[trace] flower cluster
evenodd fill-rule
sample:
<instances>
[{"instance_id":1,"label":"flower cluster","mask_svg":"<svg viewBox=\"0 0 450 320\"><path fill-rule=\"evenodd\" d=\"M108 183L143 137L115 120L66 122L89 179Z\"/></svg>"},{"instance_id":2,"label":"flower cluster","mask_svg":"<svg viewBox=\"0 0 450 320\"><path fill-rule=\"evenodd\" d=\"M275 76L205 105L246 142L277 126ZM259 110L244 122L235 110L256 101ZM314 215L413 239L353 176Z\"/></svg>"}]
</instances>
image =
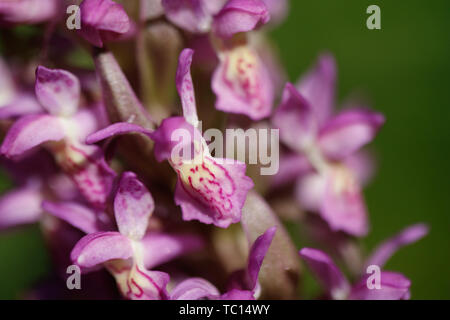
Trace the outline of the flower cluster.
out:
<instances>
[{"instance_id":1,"label":"flower cluster","mask_svg":"<svg viewBox=\"0 0 450 320\"><path fill-rule=\"evenodd\" d=\"M298 287L305 263L323 287L322 297L333 299L407 299L410 295L410 279L400 273L384 270L385 262L396 250L425 236L428 228L421 224L411 226L379 246L370 257L364 258L358 240L369 233L368 215L362 189L373 173L373 161L365 146L373 140L385 121L384 116L356 101L335 112L336 62L331 54L321 54L315 65L295 84L286 82L285 75L265 31L283 21L289 11L288 0L147 0L123 1L101 0L66 1L48 0L18 0L0 2L0 21L7 35L19 25L27 25L43 34L41 49L31 57L8 47L0 60L0 117L3 139L0 149L2 166L16 186L0 197L0 230L36 223L40 225L54 265L54 275L30 293L31 298L76 298L78 293L66 289L66 267L73 265L81 269L83 297L163 300L300 298ZM211 139L203 135L202 127L258 129L262 127L278 129L281 143L280 168L275 176L261 176L243 161L215 156L211 150ZM65 20L66 6L79 5L75 18L80 20L79 30L67 30ZM290 219L307 241L295 244L283 223ZM380 269L377 279L366 272L374 266ZM88 61L87 66L75 63L81 58ZM338 261L345 268L342 272L333 261ZM306 243L321 249L303 247Z\"/></svg>"}]
</instances>

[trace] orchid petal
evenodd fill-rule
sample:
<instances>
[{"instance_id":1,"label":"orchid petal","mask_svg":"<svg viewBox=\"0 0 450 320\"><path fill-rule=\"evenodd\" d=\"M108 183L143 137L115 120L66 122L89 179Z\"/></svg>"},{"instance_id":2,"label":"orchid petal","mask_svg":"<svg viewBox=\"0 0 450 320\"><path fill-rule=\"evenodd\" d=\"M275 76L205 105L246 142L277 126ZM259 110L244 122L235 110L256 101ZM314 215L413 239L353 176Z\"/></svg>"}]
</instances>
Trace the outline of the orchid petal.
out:
<instances>
[{"instance_id":1,"label":"orchid petal","mask_svg":"<svg viewBox=\"0 0 450 320\"><path fill-rule=\"evenodd\" d=\"M254 185L251 179L245 175L246 165L238 161L226 159L215 159L208 156L204 156L201 163L197 164L187 164L183 165L178 169L179 173L175 194L175 203L181 206L184 221L194 220L198 220L206 224L213 224L222 228L227 228L230 224L239 222L241 218L242 210L248 192Z\"/></svg>"},{"instance_id":2,"label":"orchid petal","mask_svg":"<svg viewBox=\"0 0 450 320\"><path fill-rule=\"evenodd\" d=\"M132 245L130 239L118 232L98 232L89 234L84 237L76 244L71 253L71 258L74 263L82 268L90 268L114 259L122 259L124 260L132 257L133 253Z\"/></svg>"},{"instance_id":3,"label":"orchid petal","mask_svg":"<svg viewBox=\"0 0 450 320\"><path fill-rule=\"evenodd\" d=\"M172 291L170 297L171 300L199 300L214 297L218 297L220 294L216 287L206 280L199 278L192 278L184 281L178 284Z\"/></svg>"},{"instance_id":4,"label":"orchid petal","mask_svg":"<svg viewBox=\"0 0 450 320\"><path fill-rule=\"evenodd\" d=\"M270 186L273 188L281 187L288 184L293 182L298 178L303 176L312 170L311 164L305 156L300 154L285 154L280 157L280 161L279 170L277 174L271 177L271 182Z\"/></svg>"},{"instance_id":5,"label":"orchid petal","mask_svg":"<svg viewBox=\"0 0 450 320\"><path fill-rule=\"evenodd\" d=\"M184 49L180 55L179 59L179 63L176 75L176 81L177 89L179 93L182 103L183 109L183 113L186 121L196 127L198 126L198 120L195 99L195 93L190 70L194 51L190 49Z\"/></svg>"},{"instance_id":6,"label":"orchid petal","mask_svg":"<svg viewBox=\"0 0 450 320\"><path fill-rule=\"evenodd\" d=\"M80 97L80 84L78 79L71 73L67 71L58 69L48 69L42 66L39 66L36 71L36 75L35 92L38 100L47 111L52 115L67 116L73 115L77 110Z\"/></svg>"},{"instance_id":7,"label":"orchid petal","mask_svg":"<svg viewBox=\"0 0 450 320\"><path fill-rule=\"evenodd\" d=\"M0 153L8 157L16 157L33 148L45 142L52 141L59 141L65 137L65 131L59 119L56 117L48 115L30 115L22 118L15 122L8 132L0 149Z\"/></svg>"},{"instance_id":8,"label":"orchid petal","mask_svg":"<svg viewBox=\"0 0 450 320\"><path fill-rule=\"evenodd\" d=\"M369 289L368 282L368 276L363 277L352 289L348 299L353 300L402 300L409 299L410 294L409 289L412 282L400 273L385 271L380 272L380 289L375 288Z\"/></svg>"},{"instance_id":9,"label":"orchid petal","mask_svg":"<svg viewBox=\"0 0 450 320\"><path fill-rule=\"evenodd\" d=\"M38 221L42 213L41 204L43 197L39 189L30 187L24 187L19 189L13 190L5 194L0 197L0 230L2 230L20 225L33 223Z\"/></svg>"},{"instance_id":10,"label":"orchid petal","mask_svg":"<svg viewBox=\"0 0 450 320\"><path fill-rule=\"evenodd\" d=\"M121 176L117 192L114 199L114 210L117 223L120 233L132 239L137 240L141 239L144 235L147 229L149 219L154 209L154 201L150 193L143 183L139 181L134 173L130 172L124 172Z\"/></svg>"},{"instance_id":11,"label":"orchid petal","mask_svg":"<svg viewBox=\"0 0 450 320\"><path fill-rule=\"evenodd\" d=\"M246 46L240 46L230 51L224 53L222 60L213 75L212 82L212 89L217 97L215 108L221 111L246 115L253 120L260 120L270 115L272 109L274 97L274 86L267 69L256 51Z\"/></svg>"},{"instance_id":12,"label":"orchid petal","mask_svg":"<svg viewBox=\"0 0 450 320\"><path fill-rule=\"evenodd\" d=\"M316 124L314 114L309 104L291 83L287 83L283 93L283 99L272 120L275 127L279 128L280 132L280 137L283 143L294 150L299 151L303 151L306 145L310 143L315 136L316 132Z\"/></svg>"},{"instance_id":13,"label":"orchid petal","mask_svg":"<svg viewBox=\"0 0 450 320\"><path fill-rule=\"evenodd\" d=\"M331 296L334 299L345 299L350 289L348 281L336 265L328 255L322 251L311 248L304 248L300 251L300 255L323 286Z\"/></svg>"},{"instance_id":14,"label":"orchid petal","mask_svg":"<svg viewBox=\"0 0 450 320\"><path fill-rule=\"evenodd\" d=\"M27 115L34 114L42 113L44 110L35 98L35 97L28 94L20 94L11 101L11 102L7 104L2 106L0 104L0 119L5 119L18 117ZM0 96L0 101L2 98ZM2 94L0 91L0 95Z\"/></svg>"},{"instance_id":15,"label":"orchid petal","mask_svg":"<svg viewBox=\"0 0 450 320\"><path fill-rule=\"evenodd\" d=\"M319 134L319 138L318 142L323 153L329 158L335 160L340 160L345 158L373 140L385 120L382 114L360 109L351 109L343 112L326 123L322 128Z\"/></svg>"},{"instance_id":16,"label":"orchid petal","mask_svg":"<svg viewBox=\"0 0 450 320\"><path fill-rule=\"evenodd\" d=\"M152 232L144 236L141 241L144 248L144 259L146 268L151 269L155 267L168 262L180 256L185 255L198 250L204 247L205 243L199 236L193 235L183 235L156 233Z\"/></svg>"},{"instance_id":17,"label":"orchid petal","mask_svg":"<svg viewBox=\"0 0 450 320\"><path fill-rule=\"evenodd\" d=\"M84 0L80 6L82 26L80 33L84 38L92 44L98 47L103 47L104 41L112 37L127 33L131 27L131 22L123 6L111 0Z\"/></svg>"},{"instance_id":18,"label":"orchid petal","mask_svg":"<svg viewBox=\"0 0 450 320\"><path fill-rule=\"evenodd\" d=\"M214 17L213 30L216 35L223 38L229 38L238 33L243 32L248 32L254 30L267 23L270 18L269 12L264 2L259 0L229 0L220 12Z\"/></svg>"},{"instance_id":19,"label":"orchid petal","mask_svg":"<svg viewBox=\"0 0 450 320\"><path fill-rule=\"evenodd\" d=\"M334 106L336 74L336 64L333 56L326 54L320 56L316 64L299 82L297 86L298 89L302 95L308 102L313 110L319 124L323 124L332 114Z\"/></svg>"},{"instance_id":20,"label":"orchid petal","mask_svg":"<svg viewBox=\"0 0 450 320\"><path fill-rule=\"evenodd\" d=\"M40 0L16 0L12 1L4 1L0 2L0 23L3 22L17 24L36 24L51 19L57 14L59 6L58 0L48 0L44 1Z\"/></svg>"},{"instance_id":21,"label":"orchid petal","mask_svg":"<svg viewBox=\"0 0 450 320\"><path fill-rule=\"evenodd\" d=\"M344 231L355 236L363 236L367 234L368 230L368 222L366 208L360 186L354 175L349 169L342 166L330 169L326 176L326 183L320 210L321 217L327 222L332 230L337 231Z\"/></svg>"},{"instance_id":22,"label":"orchid petal","mask_svg":"<svg viewBox=\"0 0 450 320\"><path fill-rule=\"evenodd\" d=\"M99 142L108 138L113 137L120 135L136 133L141 133L148 136L152 133L148 130L138 125L133 124L125 122L118 122L120 123L115 123L90 135L86 139L86 144L93 144Z\"/></svg>"},{"instance_id":23,"label":"orchid petal","mask_svg":"<svg viewBox=\"0 0 450 320\"><path fill-rule=\"evenodd\" d=\"M98 232L104 230L99 223L96 212L86 207L74 202L59 203L44 201L42 207L45 211L65 221L71 225L88 234Z\"/></svg>"},{"instance_id":24,"label":"orchid petal","mask_svg":"<svg viewBox=\"0 0 450 320\"><path fill-rule=\"evenodd\" d=\"M286 16L288 13L289 5L289 1L287 0L262 0L266 5L270 15L270 24L277 24L283 21L283 20Z\"/></svg>"},{"instance_id":25,"label":"orchid petal","mask_svg":"<svg viewBox=\"0 0 450 320\"><path fill-rule=\"evenodd\" d=\"M417 224L408 227L402 230L401 232L385 241L377 247L369 258L367 259L366 266L372 265L376 265L383 268L387 261L391 258L393 254L401 248L405 246L416 242L426 236L428 232L428 226L424 224Z\"/></svg>"},{"instance_id":26,"label":"orchid petal","mask_svg":"<svg viewBox=\"0 0 450 320\"><path fill-rule=\"evenodd\" d=\"M249 276L250 283L250 291L253 291L256 287L258 279L259 272L261 268L264 259L275 235L277 227L275 226L270 228L262 235L256 239L251 248L249 254L247 271Z\"/></svg>"},{"instance_id":27,"label":"orchid petal","mask_svg":"<svg viewBox=\"0 0 450 320\"><path fill-rule=\"evenodd\" d=\"M213 15L219 12L226 0L162 0L162 4L165 10L168 20L181 28L193 33L203 33L208 32L211 26Z\"/></svg>"}]
</instances>

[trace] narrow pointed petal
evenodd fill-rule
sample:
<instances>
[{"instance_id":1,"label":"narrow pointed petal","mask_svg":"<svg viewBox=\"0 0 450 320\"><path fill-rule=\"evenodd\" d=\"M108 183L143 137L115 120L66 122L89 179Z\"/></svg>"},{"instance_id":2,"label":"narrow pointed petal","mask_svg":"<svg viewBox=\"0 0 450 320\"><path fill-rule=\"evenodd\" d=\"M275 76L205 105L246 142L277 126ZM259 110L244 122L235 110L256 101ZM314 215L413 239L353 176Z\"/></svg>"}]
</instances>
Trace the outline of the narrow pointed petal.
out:
<instances>
[{"instance_id":1,"label":"narrow pointed petal","mask_svg":"<svg viewBox=\"0 0 450 320\"><path fill-rule=\"evenodd\" d=\"M360 186L354 175L348 168L342 167L331 168L326 175L326 184L320 209L320 213L323 219L328 222L331 229L335 231L343 231L355 236L363 236L367 234L368 230L368 226L367 211Z\"/></svg>"},{"instance_id":2,"label":"narrow pointed petal","mask_svg":"<svg viewBox=\"0 0 450 320\"><path fill-rule=\"evenodd\" d=\"M257 238L271 227L276 226L277 230L270 247L265 257L264 262L260 270L258 281L261 287L261 298L270 299L294 299L297 295L297 289L298 279L300 272L300 264L297 250L285 228L276 215L264 199L255 192L251 191L248 195L246 201L243 211L241 223L246 235L249 244L254 242Z\"/></svg>"},{"instance_id":3,"label":"narrow pointed petal","mask_svg":"<svg viewBox=\"0 0 450 320\"><path fill-rule=\"evenodd\" d=\"M372 141L385 121L384 117L382 114L362 109L351 109L343 112L326 123L319 133L319 144L322 151L329 159L338 160L344 159L365 145Z\"/></svg>"},{"instance_id":4,"label":"narrow pointed petal","mask_svg":"<svg viewBox=\"0 0 450 320\"><path fill-rule=\"evenodd\" d=\"M283 143L284 143L293 150L303 151L305 146L310 143L315 138L317 127L316 119L312 109L307 101L297 90L292 84L288 83L285 87L281 104L278 108L272 120L274 126L280 130L280 137Z\"/></svg>"},{"instance_id":5,"label":"narrow pointed petal","mask_svg":"<svg viewBox=\"0 0 450 320\"><path fill-rule=\"evenodd\" d=\"M375 288L369 289L367 282L368 276L363 277L352 289L348 299L352 300L405 300L409 299L410 295L409 289L411 285L411 281L403 275L399 273L387 271L382 271L380 275L380 289Z\"/></svg>"},{"instance_id":6,"label":"narrow pointed petal","mask_svg":"<svg viewBox=\"0 0 450 320\"><path fill-rule=\"evenodd\" d=\"M5 194L0 197L0 230L31 223L37 222L41 216L42 213L41 204L43 197L39 189L31 187L24 187L19 189L13 190Z\"/></svg>"},{"instance_id":7,"label":"narrow pointed petal","mask_svg":"<svg viewBox=\"0 0 450 320\"><path fill-rule=\"evenodd\" d=\"M74 114L78 107L80 96L80 84L78 79L71 73L67 71L58 69L48 69L42 66L39 66L36 71L35 93L37 98L41 104L50 114L60 116L69 116Z\"/></svg>"},{"instance_id":8,"label":"narrow pointed petal","mask_svg":"<svg viewBox=\"0 0 450 320\"><path fill-rule=\"evenodd\" d=\"M401 248L407 245L412 244L418 241L427 235L429 229L427 225L423 224L416 224L406 228L396 235L388 239L378 246L374 251L371 256L367 259L366 266L372 265L376 265L383 268L387 261Z\"/></svg>"},{"instance_id":9,"label":"narrow pointed petal","mask_svg":"<svg viewBox=\"0 0 450 320\"><path fill-rule=\"evenodd\" d=\"M139 181L134 173L130 172L124 172L121 176L117 192L114 199L114 210L117 223L120 233L134 240L140 240L144 235L147 229L149 219L155 207L153 198L148 190L143 183Z\"/></svg>"},{"instance_id":10,"label":"narrow pointed petal","mask_svg":"<svg viewBox=\"0 0 450 320\"><path fill-rule=\"evenodd\" d=\"M141 241L144 248L144 259L146 268L151 269L162 264L166 263L183 255L186 255L192 252L199 250L205 246L205 244L202 238L196 235L182 235L158 233L152 232L144 236Z\"/></svg>"},{"instance_id":11,"label":"narrow pointed petal","mask_svg":"<svg viewBox=\"0 0 450 320\"><path fill-rule=\"evenodd\" d=\"M42 113L45 111L35 98L35 97L29 94L20 94L11 101L11 102L5 105L1 106L1 96L0 99L0 119L6 119L19 117L28 115L33 114L37 114ZM0 91L0 96L2 94Z\"/></svg>"},{"instance_id":12,"label":"narrow pointed petal","mask_svg":"<svg viewBox=\"0 0 450 320\"><path fill-rule=\"evenodd\" d=\"M82 27L79 32L84 38L92 44L98 47L103 47L104 42L109 39L126 33L130 30L131 26L130 20L123 6L111 0L84 0L80 6Z\"/></svg>"},{"instance_id":13,"label":"narrow pointed petal","mask_svg":"<svg viewBox=\"0 0 450 320\"><path fill-rule=\"evenodd\" d=\"M172 291L170 297L171 300L194 300L209 299L220 296L218 289L208 281L200 278L192 278L184 281L178 284Z\"/></svg>"},{"instance_id":14,"label":"narrow pointed petal","mask_svg":"<svg viewBox=\"0 0 450 320\"><path fill-rule=\"evenodd\" d=\"M316 64L299 82L297 86L300 92L305 98L311 106L314 111L317 120L319 124L322 124L333 114L335 94L336 70L336 64L333 56L326 54L320 56Z\"/></svg>"},{"instance_id":15,"label":"narrow pointed petal","mask_svg":"<svg viewBox=\"0 0 450 320\"><path fill-rule=\"evenodd\" d=\"M86 207L74 202L66 202L58 203L54 202L44 201L42 207L45 211L65 221L71 225L84 232L88 234L97 232L104 231L104 229L98 220L96 212Z\"/></svg>"},{"instance_id":16,"label":"narrow pointed petal","mask_svg":"<svg viewBox=\"0 0 450 320\"><path fill-rule=\"evenodd\" d=\"M121 135L137 133L141 133L150 136L152 132L138 125L133 124L125 122L118 122L120 123L115 123L88 136L85 142L88 144L94 144L109 138Z\"/></svg>"},{"instance_id":17,"label":"narrow pointed petal","mask_svg":"<svg viewBox=\"0 0 450 320\"><path fill-rule=\"evenodd\" d=\"M311 248L304 248L300 251L300 255L323 286L333 299L337 299L340 300L346 298L347 294L349 293L350 287L348 282L337 266L327 254L319 250Z\"/></svg>"},{"instance_id":18,"label":"narrow pointed petal","mask_svg":"<svg viewBox=\"0 0 450 320\"><path fill-rule=\"evenodd\" d=\"M215 106L220 111L239 114L243 114L249 117L253 120L260 120L269 116L272 110L274 97L274 85L266 67L256 51L246 46L240 46L230 51L224 53L220 63L213 75L212 82L212 89L217 98Z\"/></svg>"},{"instance_id":19,"label":"narrow pointed petal","mask_svg":"<svg viewBox=\"0 0 450 320\"><path fill-rule=\"evenodd\" d=\"M249 290L253 291L256 287L260 270L265 257L274 237L277 227L275 226L270 228L262 235L256 239L251 248L249 253L248 264L248 269L247 267L250 282L250 286Z\"/></svg>"},{"instance_id":20,"label":"narrow pointed petal","mask_svg":"<svg viewBox=\"0 0 450 320\"><path fill-rule=\"evenodd\" d=\"M114 259L128 259L133 255L133 251L131 243L129 239L118 232L99 232L86 235L76 244L71 253L71 261L82 268L90 268Z\"/></svg>"},{"instance_id":21,"label":"narrow pointed petal","mask_svg":"<svg viewBox=\"0 0 450 320\"><path fill-rule=\"evenodd\" d=\"M52 141L59 141L65 137L65 131L59 119L56 117L48 115L30 115L22 118L15 122L8 132L0 149L0 152L7 157L16 157L33 148L45 142Z\"/></svg>"},{"instance_id":22,"label":"narrow pointed petal","mask_svg":"<svg viewBox=\"0 0 450 320\"><path fill-rule=\"evenodd\" d=\"M192 59L194 52L192 49L184 49L181 53L179 59L179 63L176 75L176 84L179 95L181 99L183 110L183 114L187 122L196 127L198 126L198 121L196 105L194 88L191 75L191 70Z\"/></svg>"},{"instance_id":23,"label":"narrow pointed petal","mask_svg":"<svg viewBox=\"0 0 450 320\"><path fill-rule=\"evenodd\" d=\"M269 12L264 2L259 0L230 0L216 16L214 17L213 30L216 35L223 38L229 38L238 33L252 31L267 23L270 19Z\"/></svg>"}]
</instances>

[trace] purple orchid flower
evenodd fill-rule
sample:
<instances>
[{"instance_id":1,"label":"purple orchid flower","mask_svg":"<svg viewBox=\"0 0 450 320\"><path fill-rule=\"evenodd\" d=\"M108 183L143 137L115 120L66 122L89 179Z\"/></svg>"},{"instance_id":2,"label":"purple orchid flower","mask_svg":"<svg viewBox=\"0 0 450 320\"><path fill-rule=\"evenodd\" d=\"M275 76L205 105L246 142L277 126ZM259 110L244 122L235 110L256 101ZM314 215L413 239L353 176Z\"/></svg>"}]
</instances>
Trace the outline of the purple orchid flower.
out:
<instances>
[{"instance_id":1,"label":"purple orchid flower","mask_svg":"<svg viewBox=\"0 0 450 320\"><path fill-rule=\"evenodd\" d=\"M82 27L79 31L80 35L93 45L102 48L105 42L117 39L126 34L132 30L132 24L127 14L122 5L110 0L84 0L80 6Z\"/></svg>"},{"instance_id":2,"label":"purple orchid flower","mask_svg":"<svg viewBox=\"0 0 450 320\"><path fill-rule=\"evenodd\" d=\"M199 122L197 115L194 89L190 72L193 53L192 49L185 49L180 55L176 81L182 104L184 117L173 117L163 120L159 128L152 132L135 125L127 123L116 123L88 137L86 142L94 143L112 136L132 132L139 132L145 134L155 141L155 156L158 161L168 160L178 176L175 197L175 203L181 207L184 221L197 220L207 224L213 224L219 227L226 228L232 223L239 223L242 213L242 209L248 192L253 186L251 179L245 175L246 165L236 160L214 158L210 155L208 147L201 133L197 128ZM184 150L194 151L189 157L180 153ZM177 141L181 138L182 142Z\"/></svg>"},{"instance_id":3,"label":"purple orchid flower","mask_svg":"<svg viewBox=\"0 0 450 320\"><path fill-rule=\"evenodd\" d=\"M270 14L270 24L278 24L282 22L284 20L288 13L289 5L289 1L287 0L262 0L265 4L267 7Z\"/></svg>"},{"instance_id":4,"label":"purple orchid flower","mask_svg":"<svg viewBox=\"0 0 450 320\"><path fill-rule=\"evenodd\" d=\"M194 300L207 299L214 300L218 299L225 300L255 300L259 295L258 276L265 256L270 246L276 231L276 226L268 229L265 233L258 237L252 245L249 252L247 268L242 270L236 271L230 278L230 282L228 286L227 292L221 295L216 287L206 280L199 278L194 278L188 279L178 284L171 292L170 297L173 300Z\"/></svg>"},{"instance_id":5,"label":"purple orchid flower","mask_svg":"<svg viewBox=\"0 0 450 320\"><path fill-rule=\"evenodd\" d=\"M212 89L217 98L215 106L219 110L231 113L243 114L254 120L259 120L270 115L274 98L274 86L272 79L257 50L246 44L231 45L227 44L218 54L220 62L213 75L212 82ZM237 1L228 2L219 14L215 18L213 29L216 35L226 40L238 33L251 31L268 22L269 14L266 5L261 1Z\"/></svg>"},{"instance_id":6,"label":"purple orchid flower","mask_svg":"<svg viewBox=\"0 0 450 320\"><path fill-rule=\"evenodd\" d=\"M0 1L0 24L4 23L7 24L35 24L50 20L56 16L58 12L59 6L58 0L16 0L12 1Z\"/></svg>"},{"instance_id":7,"label":"purple orchid flower","mask_svg":"<svg viewBox=\"0 0 450 320\"><path fill-rule=\"evenodd\" d=\"M296 197L304 208L313 211L319 211L323 219L327 221L332 229L336 231L342 230L352 235L359 236L365 235L368 230L367 214L361 191L359 178L367 174L357 169L367 169L367 165L363 164L364 159L355 160L361 147L367 144L373 139L384 122L384 116L378 113L361 108L354 108L345 110L331 118L333 107L335 77L336 73L334 59L330 56L321 56L318 65L302 79L297 89L291 84L287 84L284 91L282 101L273 118L273 125L280 129L280 138L288 147L307 159L313 169L301 176L297 184ZM299 161L299 166L292 165L287 169L304 173L304 161ZM289 175L287 171L282 175Z\"/></svg>"},{"instance_id":8,"label":"purple orchid flower","mask_svg":"<svg viewBox=\"0 0 450 320\"><path fill-rule=\"evenodd\" d=\"M102 264L113 275L123 296L129 299L163 299L167 298L166 286L169 281L169 276L165 273L157 271L151 271L147 269L166 262L178 256L200 248L202 244L198 237L155 233L146 234L149 219L153 212L154 206L153 198L145 186L139 181L134 173L126 172L121 176L116 194L114 198L114 209L115 219L119 231L110 231L110 226L99 224L99 214L92 211L71 203L62 204L46 203L45 208L56 216L70 223L88 234L79 241L72 251L71 255L72 261L86 272Z\"/></svg>"},{"instance_id":9,"label":"purple orchid flower","mask_svg":"<svg viewBox=\"0 0 450 320\"><path fill-rule=\"evenodd\" d=\"M369 275L362 275L358 281L351 285L330 257L322 251L310 248L304 248L300 251L300 255L320 282L327 294L330 298L339 300L343 299L358 300L397 300L410 298L410 280L403 275L399 273L388 271L381 271L380 276L380 288L369 288L368 283L369 279ZM419 240L427 234L428 228L422 224L418 224L409 227L403 230L397 235L389 239L379 246L365 264L365 266L375 265L382 269L389 258L400 248L404 246L415 242Z\"/></svg>"},{"instance_id":10,"label":"purple orchid flower","mask_svg":"<svg viewBox=\"0 0 450 320\"><path fill-rule=\"evenodd\" d=\"M36 84L35 88L37 98L47 113L24 116L14 123L8 132L0 149L1 154L9 158L17 158L25 153L38 146L43 145L55 155L55 159L66 173L70 175L86 199L95 206L103 207L110 191L115 174L106 164L101 151L98 147L85 145L84 140L87 135L97 129L98 123L98 110L101 106L90 109L77 110L80 97L80 85L78 79L72 74L63 70L53 70L38 66L36 73Z\"/></svg>"}]
</instances>

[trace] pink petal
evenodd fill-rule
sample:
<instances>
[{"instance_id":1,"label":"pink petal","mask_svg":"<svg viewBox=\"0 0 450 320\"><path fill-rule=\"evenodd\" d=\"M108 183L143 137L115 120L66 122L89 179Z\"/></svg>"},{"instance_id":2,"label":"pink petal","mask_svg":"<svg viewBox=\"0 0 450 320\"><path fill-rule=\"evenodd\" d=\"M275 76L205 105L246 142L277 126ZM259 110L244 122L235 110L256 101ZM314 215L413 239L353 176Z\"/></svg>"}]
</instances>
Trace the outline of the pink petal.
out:
<instances>
[{"instance_id":1,"label":"pink petal","mask_svg":"<svg viewBox=\"0 0 450 320\"><path fill-rule=\"evenodd\" d=\"M381 127L384 123L384 117L382 114L360 109L351 109L343 112L326 123L319 133L319 144L322 151L328 158L335 160L339 160L345 158L373 140Z\"/></svg>"},{"instance_id":2,"label":"pink petal","mask_svg":"<svg viewBox=\"0 0 450 320\"><path fill-rule=\"evenodd\" d=\"M250 282L250 286L249 290L252 291L256 288L259 272L261 268L264 259L269 248L271 244L277 228L276 226L270 228L262 235L256 239L251 248L249 253L247 270L248 272Z\"/></svg>"},{"instance_id":3,"label":"pink petal","mask_svg":"<svg viewBox=\"0 0 450 320\"><path fill-rule=\"evenodd\" d=\"M93 144L114 136L127 134L130 133L141 133L149 136L152 132L138 125L130 123L124 122L119 122L111 125L92 134L87 137L85 142L88 144Z\"/></svg>"},{"instance_id":4,"label":"pink petal","mask_svg":"<svg viewBox=\"0 0 450 320\"><path fill-rule=\"evenodd\" d=\"M190 68L192 63L192 59L194 51L190 49L184 49L180 55L179 59L179 63L176 75L176 84L179 95L181 99L183 110L183 114L187 122L191 124L196 128L198 124L198 120L195 99L194 87L193 85Z\"/></svg>"},{"instance_id":5,"label":"pink petal","mask_svg":"<svg viewBox=\"0 0 450 320\"><path fill-rule=\"evenodd\" d=\"M254 187L253 183L251 179L245 175L246 165L240 162L226 163L230 159L216 159L206 156L204 156L202 164L194 165L188 170L183 170L183 174L179 176L177 183L175 194L175 203L181 206L184 221L197 220L207 224L213 224L219 227L226 228L231 224L239 222L242 214L242 210L248 191ZM222 161L220 165L217 160Z\"/></svg>"},{"instance_id":6,"label":"pink petal","mask_svg":"<svg viewBox=\"0 0 450 320\"><path fill-rule=\"evenodd\" d=\"M317 278L333 299L345 299L350 289L348 281L330 257L325 253L319 250L311 248L304 248L300 251L300 255Z\"/></svg>"},{"instance_id":7,"label":"pink petal","mask_svg":"<svg viewBox=\"0 0 450 320\"><path fill-rule=\"evenodd\" d=\"M59 5L58 0L14 0L12 1L4 1L0 2L0 23L3 22L17 24L37 24L55 17L58 13Z\"/></svg>"},{"instance_id":8,"label":"pink petal","mask_svg":"<svg viewBox=\"0 0 450 320\"><path fill-rule=\"evenodd\" d=\"M380 275L380 289L372 288L374 289L369 289L367 283L368 275L362 278L352 289L348 299L353 300L400 300L409 299L410 294L409 289L412 282L400 273L386 271L382 271Z\"/></svg>"},{"instance_id":9,"label":"pink petal","mask_svg":"<svg viewBox=\"0 0 450 320\"><path fill-rule=\"evenodd\" d=\"M321 204L320 213L322 218L327 221L331 229L335 231L343 231L355 236L363 236L367 234L368 230L368 225L366 208L360 186L353 173L344 167L332 168L327 174L324 197Z\"/></svg>"},{"instance_id":10,"label":"pink petal","mask_svg":"<svg viewBox=\"0 0 450 320\"><path fill-rule=\"evenodd\" d=\"M331 115L333 111L335 94L336 68L336 64L333 56L326 54L320 56L316 64L299 82L297 86L300 92L310 104L316 116L318 123L321 124L325 122Z\"/></svg>"},{"instance_id":11,"label":"pink petal","mask_svg":"<svg viewBox=\"0 0 450 320\"><path fill-rule=\"evenodd\" d=\"M74 202L66 202L58 203L54 202L44 201L42 207L45 211L65 221L71 225L84 232L88 234L98 232L104 230L104 229L97 217L97 213L91 209Z\"/></svg>"},{"instance_id":12,"label":"pink petal","mask_svg":"<svg viewBox=\"0 0 450 320\"><path fill-rule=\"evenodd\" d=\"M270 76L266 67L258 55L256 51L245 46L241 46L224 53L224 57L215 71L213 75L212 84L212 89L217 98L215 106L219 110L226 112L246 115L253 120L260 120L270 115L272 109L274 97L274 87Z\"/></svg>"},{"instance_id":13,"label":"pink petal","mask_svg":"<svg viewBox=\"0 0 450 320\"><path fill-rule=\"evenodd\" d=\"M114 199L114 210L117 224L120 232L124 235L132 239L137 240L141 239L144 235L147 229L149 219L154 209L154 201L150 193L143 183L139 181L134 173L130 172L124 172L121 176L117 192Z\"/></svg>"},{"instance_id":14,"label":"pink petal","mask_svg":"<svg viewBox=\"0 0 450 320\"><path fill-rule=\"evenodd\" d=\"M203 279L199 278L190 278L178 284L172 291L170 297L171 300L192 300L211 299L211 297L218 297L220 294L217 288L209 282Z\"/></svg>"},{"instance_id":15,"label":"pink petal","mask_svg":"<svg viewBox=\"0 0 450 320\"><path fill-rule=\"evenodd\" d=\"M315 136L316 135L317 125L314 113L309 104L291 83L287 83L283 93L283 99L272 120L274 126L280 130L280 137L283 143L292 149L298 151L303 151L306 144L311 143Z\"/></svg>"},{"instance_id":16,"label":"pink petal","mask_svg":"<svg viewBox=\"0 0 450 320\"><path fill-rule=\"evenodd\" d=\"M130 20L123 6L111 0L84 0L80 6L82 26L80 33L84 38L92 44L98 47L103 47L104 41L116 36L127 33L130 29L131 25Z\"/></svg>"},{"instance_id":17,"label":"pink petal","mask_svg":"<svg viewBox=\"0 0 450 320\"><path fill-rule=\"evenodd\" d=\"M88 234L79 241L71 252L71 258L73 262L82 268L91 268L95 266L106 262L110 260L119 259L128 259L133 255L133 251L131 243L129 239L118 232L98 232L96 233Z\"/></svg>"},{"instance_id":18,"label":"pink petal","mask_svg":"<svg viewBox=\"0 0 450 320\"><path fill-rule=\"evenodd\" d=\"M366 266L372 265L376 265L383 268L387 261L391 258L394 253L404 246L414 243L421 239L427 235L429 229L427 225L423 224L417 224L408 227L402 230L401 232L385 241L377 247L369 258L367 259Z\"/></svg>"},{"instance_id":19,"label":"pink petal","mask_svg":"<svg viewBox=\"0 0 450 320\"><path fill-rule=\"evenodd\" d=\"M38 221L42 214L41 204L43 197L39 188L28 187L24 187L19 189L13 190L5 194L0 197L0 230L2 230L20 225L33 223Z\"/></svg>"},{"instance_id":20,"label":"pink petal","mask_svg":"<svg viewBox=\"0 0 450 320\"><path fill-rule=\"evenodd\" d=\"M215 34L223 38L231 38L234 34L242 32L248 32L254 30L267 23L270 18L269 12L264 2L259 0L230 0L214 18L213 29Z\"/></svg>"},{"instance_id":21,"label":"pink petal","mask_svg":"<svg viewBox=\"0 0 450 320\"><path fill-rule=\"evenodd\" d=\"M185 255L203 248L205 244L202 238L196 235L182 235L158 233L152 232L144 236L141 241L145 250L144 254L145 266L150 269L173 260L180 256Z\"/></svg>"},{"instance_id":22,"label":"pink petal","mask_svg":"<svg viewBox=\"0 0 450 320\"><path fill-rule=\"evenodd\" d=\"M30 115L22 118L15 122L8 132L0 149L0 153L8 157L16 157L33 148L45 142L52 141L59 141L65 137L65 132L60 120L56 117L48 115Z\"/></svg>"},{"instance_id":23,"label":"pink petal","mask_svg":"<svg viewBox=\"0 0 450 320\"><path fill-rule=\"evenodd\" d=\"M78 79L74 75L67 71L58 69L48 69L42 66L39 66L36 71L36 77L35 90L37 98L42 105L49 113L54 115L69 116L75 113L78 107L80 96L80 84Z\"/></svg>"}]
</instances>

